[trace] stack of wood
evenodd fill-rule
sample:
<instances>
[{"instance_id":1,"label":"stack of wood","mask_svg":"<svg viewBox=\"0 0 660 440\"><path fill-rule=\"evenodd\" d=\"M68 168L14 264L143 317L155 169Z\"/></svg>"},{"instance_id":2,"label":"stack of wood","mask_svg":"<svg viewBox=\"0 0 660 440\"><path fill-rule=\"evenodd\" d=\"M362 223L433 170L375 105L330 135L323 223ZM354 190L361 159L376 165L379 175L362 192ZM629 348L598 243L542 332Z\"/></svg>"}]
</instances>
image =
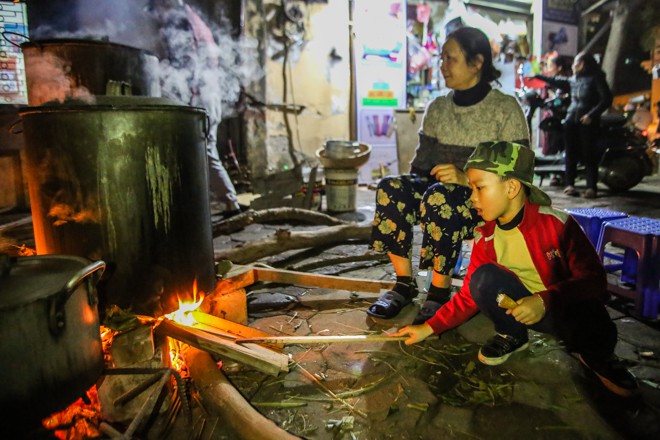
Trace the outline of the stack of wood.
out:
<instances>
[{"instance_id":1,"label":"stack of wood","mask_svg":"<svg viewBox=\"0 0 660 440\"><path fill-rule=\"evenodd\" d=\"M191 316L195 322L190 325L180 324L166 317L161 318L155 328L157 334L178 340L201 350L218 355L226 359L230 359L251 367L266 374L276 376L283 372L288 372L289 356L283 353L283 344L263 342L259 344L251 342L245 343L236 343L244 339L259 340L272 337L270 334L198 311L192 311Z\"/></svg>"}]
</instances>

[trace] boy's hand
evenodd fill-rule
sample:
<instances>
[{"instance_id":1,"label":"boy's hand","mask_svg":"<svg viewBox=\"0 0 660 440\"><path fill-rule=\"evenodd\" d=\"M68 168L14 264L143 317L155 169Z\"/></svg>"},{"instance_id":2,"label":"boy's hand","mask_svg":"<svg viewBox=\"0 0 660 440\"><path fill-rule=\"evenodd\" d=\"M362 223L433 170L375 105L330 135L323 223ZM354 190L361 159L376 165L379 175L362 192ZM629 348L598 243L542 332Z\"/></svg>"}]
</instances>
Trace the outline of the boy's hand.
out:
<instances>
[{"instance_id":1,"label":"boy's hand","mask_svg":"<svg viewBox=\"0 0 660 440\"><path fill-rule=\"evenodd\" d=\"M431 169L430 175L440 182L445 183L449 183L456 184L464 186L468 186L468 182L466 174L462 171L452 164L439 164Z\"/></svg>"},{"instance_id":2,"label":"boy's hand","mask_svg":"<svg viewBox=\"0 0 660 440\"><path fill-rule=\"evenodd\" d=\"M405 345L410 345L424 340L429 336L433 334L433 331L429 324L424 323L420 325L407 326L394 333L390 334L390 336L409 336L409 338L404 341Z\"/></svg>"},{"instance_id":3,"label":"boy's hand","mask_svg":"<svg viewBox=\"0 0 660 440\"><path fill-rule=\"evenodd\" d=\"M532 296L527 296L517 301L519 305L513 309L509 309L505 312L511 315L519 322L525 325L532 325L540 321L545 316L545 306L541 297L537 295L530 295Z\"/></svg>"}]
</instances>

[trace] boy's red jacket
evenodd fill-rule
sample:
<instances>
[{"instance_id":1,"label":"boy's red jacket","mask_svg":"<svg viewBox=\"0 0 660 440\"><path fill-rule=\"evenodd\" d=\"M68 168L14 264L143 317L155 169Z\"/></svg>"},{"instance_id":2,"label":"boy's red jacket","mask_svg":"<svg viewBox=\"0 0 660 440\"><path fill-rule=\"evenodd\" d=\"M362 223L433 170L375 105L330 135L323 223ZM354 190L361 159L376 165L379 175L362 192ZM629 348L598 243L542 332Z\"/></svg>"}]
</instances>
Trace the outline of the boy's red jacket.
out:
<instances>
[{"instance_id":1,"label":"boy's red jacket","mask_svg":"<svg viewBox=\"0 0 660 440\"><path fill-rule=\"evenodd\" d=\"M538 293L543 299L547 310L590 299L595 299L605 302L609 297L606 288L606 273L593 246L578 223L567 213L548 206L540 206L527 201L525 205L524 217L518 227L523 236L535 267L547 290ZM475 231L475 240L468 269L461 290L432 317L427 322L437 334L459 325L478 312L478 308L474 302L470 293L470 284L471 274L482 264L491 263L499 265L495 251L493 236L496 225L496 221L489 221Z\"/></svg>"}]
</instances>

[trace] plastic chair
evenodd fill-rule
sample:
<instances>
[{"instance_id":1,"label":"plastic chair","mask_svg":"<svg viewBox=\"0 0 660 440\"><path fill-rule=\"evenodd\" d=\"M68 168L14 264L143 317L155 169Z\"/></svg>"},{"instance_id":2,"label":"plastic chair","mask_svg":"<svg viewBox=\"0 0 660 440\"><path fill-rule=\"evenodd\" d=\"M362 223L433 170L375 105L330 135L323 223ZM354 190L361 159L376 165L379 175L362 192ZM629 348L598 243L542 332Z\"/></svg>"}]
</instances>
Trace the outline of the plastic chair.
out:
<instances>
[{"instance_id":1,"label":"plastic chair","mask_svg":"<svg viewBox=\"0 0 660 440\"><path fill-rule=\"evenodd\" d=\"M635 306L635 314L648 319L657 319L660 302L660 220L638 217L627 217L606 222L602 227L597 247L598 253L602 260L605 255L605 248L608 243L629 249L637 255L637 270L634 287L629 289L608 282L608 291L616 295L634 300Z\"/></svg>"},{"instance_id":2,"label":"plastic chair","mask_svg":"<svg viewBox=\"0 0 660 440\"><path fill-rule=\"evenodd\" d=\"M628 217L627 213L612 210L596 208L569 208L564 210L575 218L585 232L589 239L596 248L602 227L605 222ZM628 283L634 283L637 269L637 254L630 249L626 249L623 256L619 254L605 253L605 257L620 262L616 264L607 265L606 268L609 272L621 270L621 280Z\"/></svg>"},{"instance_id":3,"label":"plastic chair","mask_svg":"<svg viewBox=\"0 0 660 440\"><path fill-rule=\"evenodd\" d=\"M593 208L568 208L564 210L576 219L592 243L596 248L603 223L612 220L629 217L627 213L605 209Z\"/></svg>"}]
</instances>

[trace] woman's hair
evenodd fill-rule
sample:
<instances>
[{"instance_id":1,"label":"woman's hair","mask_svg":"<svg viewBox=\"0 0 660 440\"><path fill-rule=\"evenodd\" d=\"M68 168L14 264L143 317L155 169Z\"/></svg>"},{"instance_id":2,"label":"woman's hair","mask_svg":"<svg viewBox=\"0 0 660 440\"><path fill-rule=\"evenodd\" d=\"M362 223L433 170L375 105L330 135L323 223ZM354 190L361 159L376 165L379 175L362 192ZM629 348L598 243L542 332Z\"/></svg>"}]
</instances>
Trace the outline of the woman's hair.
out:
<instances>
[{"instance_id":1,"label":"woman's hair","mask_svg":"<svg viewBox=\"0 0 660 440\"><path fill-rule=\"evenodd\" d=\"M566 76L570 73L571 69L571 63L568 57L561 55L557 55L552 57L547 60L551 62L557 67L557 73Z\"/></svg>"},{"instance_id":2,"label":"woman's hair","mask_svg":"<svg viewBox=\"0 0 660 440\"><path fill-rule=\"evenodd\" d=\"M594 56L586 52L581 52L576 55L576 59L580 59L583 63L583 75L594 75L602 72L600 67Z\"/></svg>"},{"instance_id":3,"label":"woman's hair","mask_svg":"<svg viewBox=\"0 0 660 440\"><path fill-rule=\"evenodd\" d=\"M492 50L489 40L481 30L471 27L461 27L448 35L446 40L454 39L460 46L468 64L476 62L479 55L483 57L483 62L481 70L481 80L489 83L497 80L501 74L493 65Z\"/></svg>"}]
</instances>

